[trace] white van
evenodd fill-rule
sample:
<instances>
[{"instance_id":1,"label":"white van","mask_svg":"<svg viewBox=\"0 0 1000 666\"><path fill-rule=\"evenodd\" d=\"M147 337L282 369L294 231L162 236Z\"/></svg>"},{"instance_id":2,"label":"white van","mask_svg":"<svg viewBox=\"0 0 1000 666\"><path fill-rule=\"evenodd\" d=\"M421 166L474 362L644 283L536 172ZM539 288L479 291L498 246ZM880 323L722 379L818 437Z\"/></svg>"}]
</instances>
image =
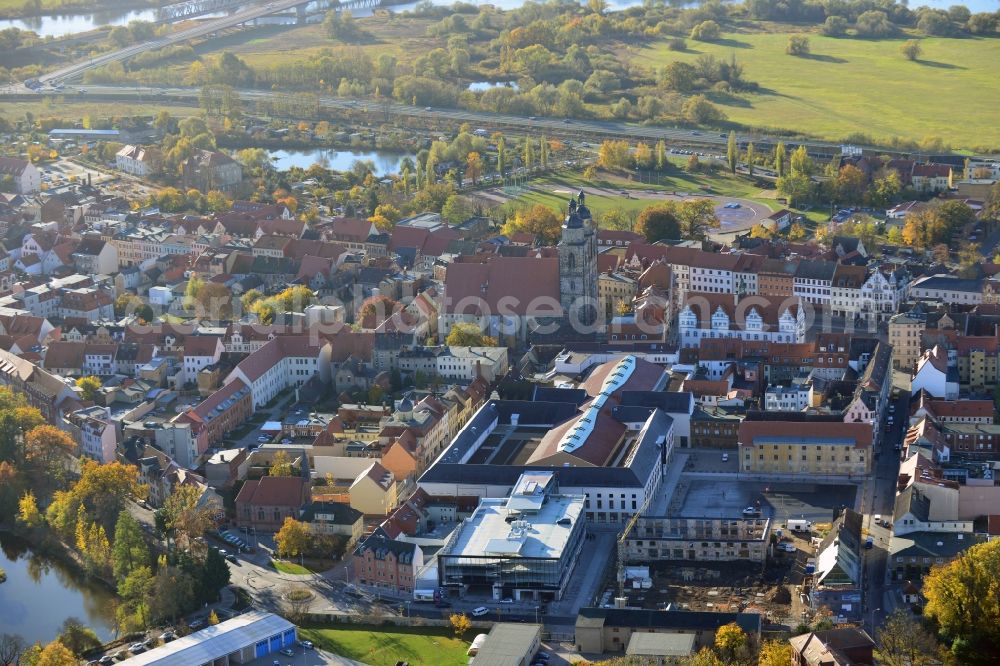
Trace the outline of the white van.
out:
<instances>
[{"instance_id":1,"label":"white van","mask_svg":"<svg viewBox=\"0 0 1000 666\"><path fill-rule=\"evenodd\" d=\"M794 531L803 531L810 532L812 529L812 524L810 521L802 519L791 519L787 521L787 527Z\"/></svg>"},{"instance_id":2,"label":"white van","mask_svg":"<svg viewBox=\"0 0 1000 666\"><path fill-rule=\"evenodd\" d=\"M480 617L489 614L489 609L483 606L481 606L476 608L472 610L472 615L476 617Z\"/></svg>"}]
</instances>

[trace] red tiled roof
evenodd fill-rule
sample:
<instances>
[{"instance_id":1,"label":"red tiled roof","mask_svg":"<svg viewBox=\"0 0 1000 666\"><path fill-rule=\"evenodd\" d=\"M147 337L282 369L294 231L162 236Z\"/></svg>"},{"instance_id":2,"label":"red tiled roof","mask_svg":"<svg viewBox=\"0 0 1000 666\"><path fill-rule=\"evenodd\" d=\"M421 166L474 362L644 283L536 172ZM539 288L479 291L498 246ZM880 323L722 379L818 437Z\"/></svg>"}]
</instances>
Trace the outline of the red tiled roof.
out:
<instances>
[{"instance_id":1,"label":"red tiled roof","mask_svg":"<svg viewBox=\"0 0 1000 666\"><path fill-rule=\"evenodd\" d=\"M266 343L239 363L236 367L252 382L261 376L284 356L309 356L318 355L322 345L311 335L292 335L278 337Z\"/></svg>"},{"instance_id":2,"label":"red tiled roof","mask_svg":"<svg viewBox=\"0 0 1000 666\"><path fill-rule=\"evenodd\" d=\"M854 440L856 448L869 448L872 444L872 428L870 424L856 423L825 422L812 424L808 423L780 421L744 421L740 423L738 435L740 447L753 447L755 439L773 437L799 439L804 442L811 438L833 438Z\"/></svg>"},{"instance_id":3,"label":"red tiled roof","mask_svg":"<svg viewBox=\"0 0 1000 666\"><path fill-rule=\"evenodd\" d=\"M793 317L798 315L799 297L771 297L756 295L739 298L733 294L724 294L693 292L687 292L682 307L690 305L692 311L698 319L700 328L711 328L711 317L720 309L729 317L730 325L744 325L745 317L755 310L762 318L765 330L776 330L781 317L787 309Z\"/></svg>"},{"instance_id":4,"label":"red tiled roof","mask_svg":"<svg viewBox=\"0 0 1000 666\"><path fill-rule=\"evenodd\" d=\"M933 399L928 401L928 405L934 415L943 418L959 418L963 417L978 418L992 418L994 414L994 404L992 400L947 400Z\"/></svg>"},{"instance_id":5,"label":"red tiled roof","mask_svg":"<svg viewBox=\"0 0 1000 666\"><path fill-rule=\"evenodd\" d=\"M912 177L926 177L930 178L947 177L951 174L952 169L950 166L942 164L915 164L912 169Z\"/></svg>"},{"instance_id":6,"label":"red tiled roof","mask_svg":"<svg viewBox=\"0 0 1000 666\"><path fill-rule=\"evenodd\" d=\"M84 360L84 351L87 345L82 342L68 342L58 341L50 343L45 353L45 357L44 366L49 369L58 368L77 369L82 368Z\"/></svg>"},{"instance_id":7,"label":"red tiled roof","mask_svg":"<svg viewBox=\"0 0 1000 666\"><path fill-rule=\"evenodd\" d=\"M221 338L217 336L207 335L193 335L186 338L184 344L184 354L186 357L205 356L215 356L217 351L221 352L222 344Z\"/></svg>"},{"instance_id":8,"label":"red tiled roof","mask_svg":"<svg viewBox=\"0 0 1000 666\"><path fill-rule=\"evenodd\" d=\"M249 480L245 482L238 495L236 502L260 506L278 506L301 507L303 503L306 487L306 481L300 477L279 477L265 476L258 480Z\"/></svg>"},{"instance_id":9,"label":"red tiled roof","mask_svg":"<svg viewBox=\"0 0 1000 666\"><path fill-rule=\"evenodd\" d=\"M501 312L500 304L503 300L505 310L517 315L561 316L558 265L558 260L553 258L492 257L486 263L453 263L448 266L445 281L445 311L451 313L481 314L485 311L495 314Z\"/></svg>"},{"instance_id":10,"label":"red tiled roof","mask_svg":"<svg viewBox=\"0 0 1000 666\"><path fill-rule=\"evenodd\" d=\"M330 228L332 234L336 237L347 241L356 242L364 242L371 235L374 225L366 219L362 218L339 218L332 221Z\"/></svg>"}]
</instances>

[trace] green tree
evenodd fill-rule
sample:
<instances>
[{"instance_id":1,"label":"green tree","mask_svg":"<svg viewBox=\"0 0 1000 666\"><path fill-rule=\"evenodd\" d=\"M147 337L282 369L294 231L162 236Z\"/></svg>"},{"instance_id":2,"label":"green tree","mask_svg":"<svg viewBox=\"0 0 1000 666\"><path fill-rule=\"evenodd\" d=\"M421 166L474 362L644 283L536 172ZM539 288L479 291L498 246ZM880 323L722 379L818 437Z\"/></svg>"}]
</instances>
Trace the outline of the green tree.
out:
<instances>
[{"instance_id":1,"label":"green tree","mask_svg":"<svg viewBox=\"0 0 1000 666\"><path fill-rule=\"evenodd\" d=\"M84 400L92 402L96 399L98 393L102 386L100 379L94 376L79 377L76 381L76 385L81 391L81 395Z\"/></svg>"},{"instance_id":2,"label":"green tree","mask_svg":"<svg viewBox=\"0 0 1000 666\"><path fill-rule=\"evenodd\" d=\"M459 195L450 195L441 210L441 217L449 224L456 225L466 221L473 213L472 207L466 198Z\"/></svg>"},{"instance_id":3,"label":"green tree","mask_svg":"<svg viewBox=\"0 0 1000 666\"><path fill-rule=\"evenodd\" d=\"M535 167L534 149L533 142L530 137L527 137L524 142L523 153L523 165L526 170L530 171Z\"/></svg>"},{"instance_id":4,"label":"green tree","mask_svg":"<svg viewBox=\"0 0 1000 666\"><path fill-rule=\"evenodd\" d=\"M919 40L911 39L900 45L900 51L907 60L914 61L918 60L922 52L922 48Z\"/></svg>"},{"instance_id":5,"label":"green tree","mask_svg":"<svg viewBox=\"0 0 1000 666\"><path fill-rule=\"evenodd\" d=\"M754 175L754 166L756 158L755 148L752 142L749 142L746 149L745 160L747 164L748 174L752 179Z\"/></svg>"},{"instance_id":6,"label":"green tree","mask_svg":"<svg viewBox=\"0 0 1000 666\"><path fill-rule=\"evenodd\" d=\"M896 29L884 11L874 10L870 10L864 12L858 16L855 26L858 35L864 37L880 38L889 36L895 33Z\"/></svg>"},{"instance_id":7,"label":"green tree","mask_svg":"<svg viewBox=\"0 0 1000 666\"><path fill-rule=\"evenodd\" d=\"M472 347L491 346L496 346L497 342L495 338L485 335L477 324L458 322L453 325L446 339L446 344L450 346L468 346Z\"/></svg>"},{"instance_id":8,"label":"green tree","mask_svg":"<svg viewBox=\"0 0 1000 666\"><path fill-rule=\"evenodd\" d=\"M199 572L200 578L198 589L201 600L205 602L215 602L219 597L220 591L231 582L231 572L227 563L221 554L216 549L208 549L206 555L204 563Z\"/></svg>"},{"instance_id":9,"label":"green tree","mask_svg":"<svg viewBox=\"0 0 1000 666\"><path fill-rule=\"evenodd\" d=\"M126 508L119 515L115 529L114 544L112 549L113 571L116 580L122 581L136 568L149 565L149 551L139 524Z\"/></svg>"},{"instance_id":10,"label":"green tree","mask_svg":"<svg viewBox=\"0 0 1000 666\"><path fill-rule=\"evenodd\" d=\"M212 513L210 509L201 505L202 491L193 485L180 485L174 487L170 494L165 500L163 510L167 528L173 535L175 540L182 546L189 546L192 542L201 537L212 526Z\"/></svg>"},{"instance_id":11,"label":"green tree","mask_svg":"<svg viewBox=\"0 0 1000 666\"><path fill-rule=\"evenodd\" d=\"M735 660L744 656L749 646L749 639L746 633L734 622L722 626L716 631L715 642L715 647L723 658L729 660Z\"/></svg>"},{"instance_id":12,"label":"green tree","mask_svg":"<svg viewBox=\"0 0 1000 666\"><path fill-rule=\"evenodd\" d=\"M775 148L775 153L774 168L776 173L779 178L784 177L786 173L787 156L785 144L783 141L779 141Z\"/></svg>"},{"instance_id":13,"label":"green tree","mask_svg":"<svg viewBox=\"0 0 1000 666\"><path fill-rule=\"evenodd\" d=\"M30 529L40 527L44 522L44 518L39 510L35 496L31 490L27 490L20 498L17 520Z\"/></svg>"},{"instance_id":14,"label":"green tree","mask_svg":"<svg viewBox=\"0 0 1000 666\"><path fill-rule=\"evenodd\" d=\"M816 169L815 164L804 146L800 145L792 154L790 162L790 173L794 176L805 176L810 177L814 174Z\"/></svg>"},{"instance_id":15,"label":"green tree","mask_svg":"<svg viewBox=\"0 0 1000 666\"><path fill-rule=\"evenodd\" d=\"M682 662L683 666L728 666L711 648L705 646L695 654L686 658Z\"/></svg>"},{"instance_id":16,"label":"green tree","mask_svg":"<svg viewBox=\"0 0 1000 666\"><path fill-rule=\"evenodd\" d=\"M696 125L709 125L721 122L726 118L724 113L704 96L699 94L691 97L685 102L682 108L682 114L685 120Z\"/></svg>"},{"instance_id":17,"label":"green tree","mask_svg":"<svg viewBox=\"0 0 1000 666\"><path fill-rule=\"evenodd\" d=\"M877 208L885 208L895 202L902 188L900 178L898 172L894 170L889 170L885 175L874 179L869 189L868 197L871 205Z\"/></svg>"},{"instance_id":18,"label":"green tree","mask_svg":"<svg viewBox=\"0 0 1000 666\"><path fill-rule=\"evenodd\" d=\"M505 140L503 136L499 136L496 143L497 147L497 172L501 179L504 177L506 164L506 155Z\"/></svg>"},{"instance_id":19,"label":"green tree","mask_svg":"<svg viewBox=\"0 0 1000 666\"><path fill-rule=\"evenodd\" d=\"M194 588L195 581L192 576L179 567L167 564L165 557L161 557L157 572L153 579L152 591L150 603L150 613L153 618L172 621L189 610L195 597Z\"/></svg>"},{"instance_id":20,"label":"green tree","mask_svg":"<svg viewBox=\"0 0 1000 666\"><path fill-rule=\"evenodd\" d=\"M504 223L500 233L509 236L519 232L526 232L534 236L540 244L548 245L557 242L561 232L562 220L560 215L550 208L541 204L536 204L528 208L520 209Z\"/></svg>"},{"instance_id":21,"label":"green tree","mask_svg":"<svg viewBox=\"0 0 1000 666\"><path fill-rule=\"evenodd\" d=\"M737 139L735 131L731 130L728 137L727 144L727 164L731 173L735 173L738 165L739 156L738 149Z\"/></svg>"},{"instance_id":22,"label":"green tree","mask_svg":"<svg viewBox=\"0 0 1000 666\"><path fill-rule=\"evenodd\" d=\"M820 28L821 34L832 37L843 37L847 32L848 26L848 22L844 17L834 15L827 17L824 23Z\"/></svg>"},{"instance_id":23,"label":"green tree","mask_svg":"<svg viewBox=\"0 0 1000 666\"><path fill-rule=\"evenodd\" d=\"M647 207L640 212L636 220L635 231L645 236L648 242L653 243L665 239L677 239L681 238L680 223L677 216L676 206L671 202L655 204Z\"/></svg>"},{"instance_id":24,"label":"green tree","mask_svg":"<svg viewBox=\"0 0 1000 666\"><path fill-rule=\"evenodd\" d=\"M59 640L57 639L39 650L37 657L30 666L76 666L77 660L73 653Z\"/></svg>"},{"instance_id":25,"label":"green tree","mask_svg":"<svg viewBox=\"0 0 1000 666\"><path fill-rule=\"evenodd\" d=\"M286 451L278 451L273 457L269 472L269 476L281 476L286 477L294 475L292 464Z\"/></svg>"},{"instance_id":26,"label":"green tree","mask_svg":"<svg viewBox=\"0 0 1000 666\"><path fill-rule=\"evenodd\" d=\"M279 555L286 558L298 557L303 556L310 544L311 534L308 524L298 521L291 517L286 517L282 526L274 536L275 542Z\"/></svg>"},{"instance_id":27,"label":"green tree","mask_svg":"<svg viewBox=\"0 0 1000 666\"><path fill-rule=\"evenodd\" d=\"M690 36L692 39L700 41L710 41L717 40L721 34L721 29L718 23L713 20L706 20L694 26L691 31Z\"/></svg>"},{"instance_id":28,"label":"green tree","mask_svg":"<svg viewBox=\"0 0 1000 666\"><path fill-rule=\"evenodd\" d=\"M467 615L463 613L450 614L449 621L456 637L460 638L471 629L471 622Z\"/></svg>"},{"instance_id":29,"label":"green tree","mask_svg":"<svg viewBox=\"0 0 1000 666\"><path fill-rule=\"evenodd\" d=\"M67 617L61 625L58 640L71 652L78 657L91 650L101 646L102 642L93 630L85 626L77 617Z\"/></svg>"},{"instance_id":30,"label":"green tree","mask_svg":"<svg viewBox=\"0 0 1000 666\"><path fill-rule=\"evenodd\" d=\"M811 201L814 190L813 184L810 178L805 175L792 173L784 177L777 179L776 184L777 190L787 198L789 205L799 207Z\"/></svg>"},{"instance_id":31,"label":"green tree","mask_svg":"<svg viewBox=\"0 0 1000 666\"><path fill-rule=\"evenodd\" d=\"M134 570L123 580L118 585L118 593L122 600L117 610L118 623L126 630L134 630L143 629L149 625L150 619L150 597L152 593L154 577L151 568L147 566L141 566Z\"/></svg>"},{"instance_id":32,"label":"green tree","mask_svg":"<svg viewBox=\"0 0 1000 666\"><path fill-rule=\"evenodd\" d=\"M682 61L672 61L660 70L659 79L660 83L668 89L678 92L687 93L695 89L698 76L696 69L690 64Z\"/></svg>"},{"instance_id":33,"label":"green tree","mask_svg":"<svg viewBox=\"0 0 1000 666\"><path fill-rule=\"evenodd\" d=\"M758 657L758 666L787 666L792 663L792 653L791 646L787 641L781 640L764 640L761 645Z\"/></svg>"},{"instance_id":34,"label":"green tree","mask_svg":"<svg viewBox=\"0 0 1000 666\"><path fill-rule=\"evenodd\" d=\"M683 238L697 240L706 238L709 231L720 228L720 222L714 212L714 203L708 199L689 199L680 203L677 207L677 218L680 224L680 231Z\"/></svg>"},{"instance_id":35,"label":"green tree","mask_svg":"<svg viewBox=\"0 0 1000 666\"><path fill-rule=\"evenodd\" d=\"M786 54L796 56L804 56L809 54L810 50L809 40L807 36L800 34L794 34L789 36L786 48Z\"/></svg>"},{"instance_id":36,"label":"green tree","mask_svg":"<svg viewBox=\"0 0 1000 666\"><path fill-rule=\"evenodd\" d=\"M863 172L855 166L848 164L840 168L835 181L835 189L837 200L844 203L860 203L864 196L867 185L867 181Z\"/></svg>"},{"instance_id":37,"label":"green tree","mask_svg":"<svg viewBox=\"0 0 1000 666\"><path fill-rule=\"evenodd\" d=\"M924 615L936 624L939 634L951 648L959 663L973 665L992 663L993 657L1000 648L1000 634L995 630L1000 624L1000 597L997 593L997 574L1000 570L1000 539L972 546L945 565L933 567L924 580L923 593L927 600Z\"/></svg>"}]
</instances>

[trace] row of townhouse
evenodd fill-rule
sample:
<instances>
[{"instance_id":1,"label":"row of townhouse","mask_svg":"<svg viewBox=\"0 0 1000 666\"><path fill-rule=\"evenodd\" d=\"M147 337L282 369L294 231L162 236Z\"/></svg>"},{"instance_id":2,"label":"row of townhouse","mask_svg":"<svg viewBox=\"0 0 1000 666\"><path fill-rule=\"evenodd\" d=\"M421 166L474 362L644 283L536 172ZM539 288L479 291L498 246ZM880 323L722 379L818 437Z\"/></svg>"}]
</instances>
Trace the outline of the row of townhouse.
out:
<instances>
[{"instance_id":1,"label":"row of townhouse","mask_svg":"<svg viewBox=\"0 0 1000 666\"><path fill-rule=\"evenodd\" d=\"M826 260L770 259L761 255L708 252L688 247L633 244L627 251L625 265L636 269L651 262L665 262L671 266L675 302L679 307L690 293L734 294L738 296L753 295L782 298L792 296L801 298L802 302L831 309L837 315L870 317L882 322L898 310L900 304L906 299L908 279L901 269L847 265ZM861 246L856 240L850 247Z\"/></svg>"}]
</instances>

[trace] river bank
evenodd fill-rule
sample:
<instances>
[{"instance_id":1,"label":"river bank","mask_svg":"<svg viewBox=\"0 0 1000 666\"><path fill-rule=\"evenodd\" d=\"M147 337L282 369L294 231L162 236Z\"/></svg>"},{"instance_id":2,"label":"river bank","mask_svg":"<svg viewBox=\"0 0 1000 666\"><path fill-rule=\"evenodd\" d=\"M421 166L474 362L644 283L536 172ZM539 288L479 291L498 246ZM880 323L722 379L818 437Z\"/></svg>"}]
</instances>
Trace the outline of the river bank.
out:
<instances>
[{"instance_id":1,"label":"river bank","mask_svg":"<svg viewBox=\"0 0 1000 666\"><path fill-rule=\"evenodd\" d=\"M108 641L115 636L115 615L116 597L106 582L85 574L79 563L70 556L65 546L53 548L51 544L40 545L27 540L14 532L0 530L0 567L7 572L7 580L0 588L0 624L6 633L18 634L29 643L38 641L46 643L58 636L62 623L69 618L76 618L93 629L102 641Z\"/></svg>"},{"instance_id":2,"label":"river bank","mask_svg":"<svg viewBox=\"0 0 1000 666\"><path fill-rule=\"evenodd\" d=\"M173 3L156 0L131 0L125 5L114 0L40 0L36 3L28 2L22 3L15 0L0 0L0 19L7 20L38 19L52 17L69 17L85 15L92 15L96 13L123 14L167 5Z\"/></svg>"}]
</instances>

